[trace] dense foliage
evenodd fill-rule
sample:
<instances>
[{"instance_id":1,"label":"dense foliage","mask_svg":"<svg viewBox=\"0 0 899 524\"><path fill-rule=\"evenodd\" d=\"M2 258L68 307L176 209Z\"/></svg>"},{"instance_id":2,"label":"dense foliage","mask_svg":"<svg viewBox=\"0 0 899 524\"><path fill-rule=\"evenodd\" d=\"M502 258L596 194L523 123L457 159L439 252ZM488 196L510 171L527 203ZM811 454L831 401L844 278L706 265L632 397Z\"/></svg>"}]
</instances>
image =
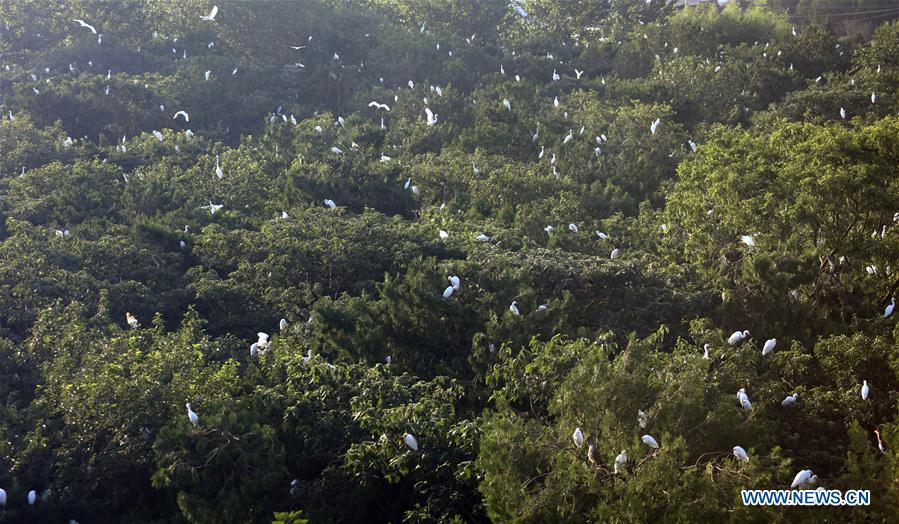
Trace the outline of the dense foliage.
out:
<instances>
[{"instance_id":1,"label":"dense foliage","mask_svg":"<svg viewBox=\"0 0 899 524\"><path fill-rule=\"evenodd\" d=\"M44 1L4 0L0 6L0 483L7 496L0 522L420 522L897 521L899 513L899 326L883 312L899 289L899 41L899 13L855 1L830 14L814 0L676 9L663 0L396 0L220 1L214 20L202 20L213 5L197 0ZM742 505L740 489L787 488L802 468L815 471L805 489L870 489L870 507L762 508ZM745 341L728 343L731 332L747 330Z\"/></svg>"}]
</instances>

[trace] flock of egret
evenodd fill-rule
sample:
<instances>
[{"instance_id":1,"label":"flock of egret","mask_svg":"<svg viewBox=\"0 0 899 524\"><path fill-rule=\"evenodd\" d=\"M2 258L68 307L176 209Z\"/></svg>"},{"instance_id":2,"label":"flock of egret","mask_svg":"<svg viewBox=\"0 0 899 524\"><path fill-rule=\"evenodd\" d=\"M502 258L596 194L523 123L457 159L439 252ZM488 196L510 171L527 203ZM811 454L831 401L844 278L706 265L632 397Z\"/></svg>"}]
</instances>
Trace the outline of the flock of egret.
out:
<instances>
[{"instance_id":1,"label":"flock of egret","mask_svg":"<svg viewBox=\"0 0 899 524\"><path fill-rule=\"evenodd\" d=\"M270 346L268 334L259 331L257 341L250 346L251 357L265 353ZM791 489L815 483L817 479L811 470L801 470L794 478ZM461 279L454 275L448 277L450 285L443 290L442 299L448 300L461 290ZM623 472L629 460L626 450L622 450L614 459L614 470L616 474ZM726 341L732 346L736 346L749 337L750 331L745 330L732 333ZM424 113L427 126L435 126L438 122L438 115L431 110L425 97ZM745 410L751 410L752 406L744 387L736 393L740 406ZM651 449L653 453L661 448L658 442L652 435L646 434L641 437L641 442ZM418 451L419 444L415 436L404 432L402 439L405 445L413 451ZM73 21L98 37L98 44L102 44L102 36L95 27L80 19ZM582 429L578 427L573 431L572 438L577 448L583 447L585 439ZM733 447L733 454L739 461L748 462L750 458L746 450L738 445ZM199 416L193 410L190 403L186 403L188 420L192 426L198 426L200 422ZM766 341L762 349L763 357L775 350L778 339L772 338ZM367 106L378 111L391 112L390 105L372 100ZM214 22L220 10L214 5L208 14L198 16L203 21ZM589 442L587 454L588 459L596 465L599 461L594 443ZM200 207L213 215L223 208L224 204L214 204L210 200L208 204ZM795 393L783 399L781 406L788 407L795 405L799 395ZM139 321L129 311L126 315L126 322L133 330L139 327ZM595 155L600 156L603 150L598 146L608 140L605 134L600 134L596 139ZM181 117L186 124L190 122L189 113L183 109L174 113L172 121ZM742 243L751 248L755 246L755 235L744 235L740 237ZM220 180L224 177L220 156L216 155L215 174ZM864 379L861 389L861 399L868 400L870 393L870 385ZM656 134L662 122L659 117L651 122L649 127L650 135ZM892 298L883 315L884 319L890 317L895 309L896 299ZM513 316L521 315L517 301L513 300L508 309ZM37 502L37 492L32 490L27 493L28 504L33 505ZM570 129L561 144L567 144L575 139L574 129ZM418 189L408 179L403 187L418 195ZM491 238L483 232L474 238L480 242L490 242ZM646 426L646 414L639 410L638 417L641 428ZM5 506L7 501L6 491L0 488L0 506ZM501 105L508 111L512 111L512 102L504 97ZM333 200L327 198L322 201L325 206L332 209L337 207ZM279 330L283 332L289 327L286 318L279 321ZM556 167L556 156L553 152L550 162L554 173L559 176ZM620 257L621 251L616 248L611 251L610 258L614 260ZM336 155L343 155L344 151L335 145L329 150ZM562 78L555 67L551 77L555 83ZM160 132L153 129L153 135L161 142L166 137ZM433 85L431 90L439 96L443 96L442 88ZM580 230L575 223L570 223L567 230L576 233ZM608 239L610 235L596 230L596 235L602 240ZM439 239L444 240L450 237L448 232L439 230ZM576 79L580 80L585 71L574 68ZM543 229L549 236L556 229L550 224ZM705 343L703 357L708 360L710 345ZM838 113L843 120L847 118L847 111L841 107ZM532 138L535 143L540 138L539 125ZM562 104L556 95L552 103L557 109ZM210 79L212 71L208 70L203 73L205 82ZM298 482L296 478L291 484L291 491L295 492ZM545 146L541 146L538 159L544 158ZM880 450L885 451L879 434L876 430ZM289 46L294 50L303 50L307 45ZM690 139L689 146L692 151L696 151L697 145ZM876 93L872 92L870 99L872 104L876 103ZM475 176L480 172L473 162L472 169ZM506 76L506 70L501 63L499 72ZM546 304L538 306L537 311L546 311ZM381 161L391 161L390 157L382 154ZM339 116L337 125L344 126L344 120ZM73 142L70 137L63 146L71 146ZM315 126L316 133L323 133L321 126ZM583 135L586 129L582 126L577 136ZM409 80L408 87L414 89L414 82ZM339 54L334 53L333 60L340 60ZM470 43L476 38L472 36L466 40ZM297 62L296 67L305 68L303 64ZM62 231L57 231L57 236L65 236ZM296 125L296 119L291 115L291 121ZM207 47L211 48L215 45L211 41ZM9 117L12 121L14 117L10 110ZM186 135L192 136L191 130L187 130ZM232 72L232 76L237 74L236 67ZM516 80L520 82L520 75L515 75ZM390 365L390 355L385 360ZM159 110L164 111L165 107L161 105ZM287 122L286 114L281 116ZM552 59L552 55L547 54L547 58ZM105 91L109 95L108 84ZM381 118L381 128L385 127ZM720 65L714 71L720 71Z\"/></svg>"}]
</instances>

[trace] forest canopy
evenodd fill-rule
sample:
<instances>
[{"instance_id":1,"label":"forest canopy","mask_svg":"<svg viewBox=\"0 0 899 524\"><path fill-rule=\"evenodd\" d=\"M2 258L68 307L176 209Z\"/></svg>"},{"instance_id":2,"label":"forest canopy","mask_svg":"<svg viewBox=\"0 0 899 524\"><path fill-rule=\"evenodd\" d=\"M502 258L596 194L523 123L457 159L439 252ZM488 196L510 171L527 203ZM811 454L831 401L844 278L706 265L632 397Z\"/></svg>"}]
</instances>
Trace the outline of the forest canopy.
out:
<instances>
[{"instance_id":1,"label":"forest canopy","mask_svg":"<svg viewBox=\"0 0 899 524\"><path fill-rule=\"evenodd\" d=\"M895 522L899 517L899 332L893 311L899 290L899 19L899 7L873 0L684 2L612 0L221 0L1 1L0 15L0 522L200 523L403 522ZM742 489L870 490L870 505L828 507L745 506Z\"/></svg>"}]
</instances>

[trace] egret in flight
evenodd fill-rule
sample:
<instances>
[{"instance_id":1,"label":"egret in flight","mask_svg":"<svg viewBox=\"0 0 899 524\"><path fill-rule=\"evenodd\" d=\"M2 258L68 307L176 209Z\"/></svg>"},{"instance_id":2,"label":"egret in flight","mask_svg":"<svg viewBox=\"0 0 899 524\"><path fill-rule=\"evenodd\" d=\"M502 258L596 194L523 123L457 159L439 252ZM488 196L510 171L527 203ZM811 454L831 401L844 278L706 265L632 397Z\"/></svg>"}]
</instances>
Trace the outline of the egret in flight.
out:
<instances>
[{"instance_id":1,"label":"egret in flight","mask_svg":"<svg viewBox=\"0 0 899 524\"><path fill-rule=\"evenodd\" d=\"M390 109L390 108L387 104L383 104L375 101L371 101L368 105L370 107L374 107L378 109L382 109L388 111L389 113Z\"/></svg>"},{"instance_id":2,"label":"egret in flight","mask_svg":"<svg viewBox=\"0 0 899 524\"><path fill-rule=\"evenodd\" d=\"M202 209L206 209L211 213L209 214L213 215L218 211L223 208L223 204L217 204L219 205L214 204L210 201L208 205L205 206L201 206Z\"/></svg>"},{"instance_id":3,"label":"egret in flight","mask_svg":"<svg viewBox=\"0 0 899 524\"><path fill-rule=\"evenodd\" d=\"M215 18L218 12L218 8L217 6L213 6L208 15L200 15L200 19L206 21L214 21Z\"/></svg>"},{"instance_id":4,"label":"egret in flight","mask_svg":"<svg viewBox=\"0 0 899 524\"><path fill-rule=\"evenodd\" d=\"M189 114L185 111L181 110L177 112L174 115L172 120L177 119L178 115L183 117L185 122L189 122Z\"/></svg>"},{"instance_id":5,"label":"egret in flight","mask_svg":"<svg viewBox=\"0 0 899 524\"><path fill-rule=\"evenodd\" d=\"M97 32L94 26L87 24L84 20L78 19L74 19L74 22L78 23L81 27L84 27L90 30L93 34L97 34Z\"/></svg>"}]
</instances>

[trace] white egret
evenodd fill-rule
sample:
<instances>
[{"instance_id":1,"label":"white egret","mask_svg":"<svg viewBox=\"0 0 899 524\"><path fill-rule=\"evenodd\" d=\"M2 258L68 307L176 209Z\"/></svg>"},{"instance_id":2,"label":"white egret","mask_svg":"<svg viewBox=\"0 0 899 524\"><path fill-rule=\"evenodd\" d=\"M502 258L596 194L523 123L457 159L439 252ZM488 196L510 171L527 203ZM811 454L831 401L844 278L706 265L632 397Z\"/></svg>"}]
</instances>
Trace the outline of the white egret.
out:
<instances>
[{"instance_id":1,"label":"white egret","mask_svg":"<svg viewBox=\"0 0 899 524\"><path fill-rule=\"evenodd\" d=\"M436 124L437 122L437 115L433 113L431 109L427 107L425 109L427 120L427 124L428 126L432 126Z\"/></svg>"},{"instance_id":2,"label":"white egret","mask_svg":"<svg viewBox=\"0 0 899 524\"><path fill-rule=\"evenodd\" d=\"M444 291L442 295L444 300L448 300L453 294L455 292L455 288L451 285L444 290Z\"/></svg>"},{"instance_id":3,"label":"white egret","mask_svg":"<svg viewBox=\"0 0 899 524\"><path fill-rule=\"evenodd\" d=\"M614 260L620 257L620 251L618 248L614 248L616 249L613 249L610 255L610 259Z\"/></svg>"},{"instance_id":4,"label":"white egret","mask_svg":"<svg viewBox=\"0 0 899 524\"><path fill-rule=\"evenodd\" d=\"M871 97L871 102L872 104L876 103L876 93L874 92L872 92Z\"/></svg>"},{"instance_id":5,"label":"white egret","mask_svg":"<svg viewBox=\"0 0 899 524\"><path fill-rule=\"evenodd\" d=\"M476 241L477 240L481 242L488 242L492 239L490 237L485 234L482 233L476 237Z\"/></svg>"},{"instance_id":6,"label":"white egret","mask_svg":"<svg viewBox=\"0 0 899 524\"><path fill-rule=\"evenodd\" d=\"M567 134L563 140L563 144L567 144L569 142L573 139L573 130L570 130L568 136Z\"/></svg>"},{"instance_id":7,"label":"white egret","mask_svg":"<svg viewBox=\"0 0 899 524\"><path fill-rule=\"evenodd\" d=\"M382 109L388 111L389 113L390 109L390 108L387 104L379 103L375 101L371 101L368 105L368 107L374 107L378 109Z\"/></svg>"},{"instance_id":8,"label":"white egret","mask_svg":"<svg viewBox=\"0 0 899 524\"><path fill-rule=\"evenodd\" d=\"M878 449L882 454L886 454L886 448L882 441L881 436L879 430L875 428L874 432L876 436L878 444Z\"/></svg>"},{"instance_id":9,"label":"white egret","mask_svg":"<svg viewBox=\"0 0 899 524\"><path fill-rule=\"evenodd\" d=\"M0 489L0 506L6 506L7 500L7 494L5 490L1 488Z\"/></svg>"},{"instance_id":10,"label":"white egret","mask_svg":"<svg viewBox=\"0 0 899 524\"><path fill-rule=\"evenodd\" d=\"M286 319L282 318L279 322L279 329L280 331L284 331L288 326L288 323Z\"/></svg>"},{"instance_id":11,"label":"white egret","mask_svg":"<svg viewBox=\"0 0 899 524\"><path fill-rule=\"evenodd\" d=\"M552 77L553 81L557 81L560 80L560 76L555 69L554 69Z\"/></svg>"},{"instance_id":12,"label":"white egret","mask_svg":"<svg viewBox=\"0 0 899 524\"><path fill-rule=\"evenodd\" d=\"M893 313L895 309L896 303L896 299L897 298L893 297L891 299L891 303L887 306L886 307L884 311L883 318L887 318L891 316Z\"/></svg>"},{"instance_id":13,"label":"white egret","mask_svg":"<svg viewBox=\"0 0 899 524\"><path fill-rule=\"evenodd\" d=\"M207 70L206 72L205 70L204 77L205 81L208 81L211 73L211 70Z\"/></svg>"},{"instance_id":14,"label":"white egret","mask_svg":"<svg viewBox=\"0 0 899 524\"><path fill-rule=\"evenodd\" d=\"M459 277L454 275L449 277L448 278L448 279L454 289L458 291L460 288L461 282Z\"/></svg>"},{"instance_id":15,"label":"white egret","mask_svg":"<svg viewBox=\"0 0 899 524\"><path fill-rule=\"evenodd\" d=\"M199 418L197 414L192 410L191 405L190 403L186 403L186 407L188 415L189 420L192 425L197 426L199 421Z\"/></svg>"},{"instance_id":16,"label":"white egret","mask_svg":"<svg viewBox=\"0 0 899 524\"><path fill-rule=\"evenodd\" d=\"M518 316L520 314L519 310L517 306L517 301L513 301L509 307L509 311L514 315Z\"/></svg>"},{"instance_id":17,"label":"white egret","mask_svg":"<svg viewBox=\"0 0 899 524\"><path fill-rule=\"evenodd\" d=\"M786 397L784 399L781 403L782 407L789 407L795 405L798 399L798 393L793 393L793 394Z\"/></svg>"},{"instance_id":18,"label":"white egret","mask_svg":"<svg viewBox=\"0 0 899 524\"><path fill-rule=\"evenodd\" d=\"M448 238L449 237L449 233L443 230L439 230L438 235L441 240L444 240Z\"/></svg>"},{"instance_id":19,"label":"white egret","mask_svg":"<svg viewBox=\"0 0 899 524\"><path fill-rule=\"evenodd\" d=\"M727 341L731 346L735 346L745 339L750 333L747 329L743 331L736 331L729 336Z\"/></svg>"},{"instance_id":20,"label":"white egret","mask_svg":"<svg viewBox=\"0 0 899 524\"><path fill-rule=\"evenodd\" d=\"M164 140L164 136L161 132L157 130L153 130L152 132L155 137L156 137L158 141L162 141Z\"/></svg>"},{"instance_id":21,"label":"white egret","mask_svg":"<svg viewBox=\"0 0 899 524\"><path fill-rule=\"evenodd\" d=\"M551 235L553 230L554 230L554 226L550 225L547 225L544 229L545 232L549 235Z\"/></svg>"},{"instance_id":22,"label":"white egret","mask_svg":"<svg viewBox=\"0 0 899 524\"><path fill-rule=\"evenodd\" d=\"M73 21L77 23L82 27L84 27L90 30L93 34L97 34L97 32L94 26L87 24L84 20L78 19L74 19Z\"/></svg>"},{"instance_id":23,"label":"white egret","mask_svg":"<svg viewBox=\"0 0 899 524\"><path fill-rule=\"evenodd\" d=\"M746 245L750 247L754 247L755 245L754 237L750 235L744 235L740 237L742 242Z\"/></svg>"},{"instance_id":24,"label":"white egret","mask_svg":"<svg viewBox=\"0 0 899 524\"><path fill-rule=\"evenodd\" d=\"M503 102L503 106L509 111L511 111L511 105L509 100L508 99L504 99Z\"/></svg>"},{"instance_id":25,"label":"white egret","mask_svg":"<svg viewBox=\"0 0 899 524\"><path fill-rule=\"evenodd\" d=\"M600 231L596 231L596 234L599 238L604 240L609 238L609 236L607 233Z\"/></svg>"},{"instance_id":26,"label":"white egret","mask_svg":"<svg viewBox=\"0 0 899 524\"><path fill-rule=\"evenodd\" d=\"M35 504L37 500L37 492L34 490L30 490L27 495L27 501L29 505L35 505Z\"/></svg>"},{"instance_id":27,"label":"white egret","mask_svg":"<svg viewBox=\"0 0 899 524\"><path fill-rule=\"evenodd\" d=\"M573 440L578 448L582 447L584 441L584 437L581 428L577 427L574 431L572 435Z\"/></svg>"},{"instance_id":28,"label":"white egret","mask_svg":"<svg viewBox=\"0 0 899 524\"><path fill-rule=\"evenodd\" d=\"M138 319L129 312L126 312L126 321L129 326L133 329L135 329L139 327L139 323Z\"/></svg>"},{"instance_id":29,"label":"white egret","mask_svg":"<svg viewBox=\"0 0 899 524\"><path fill-rule=\"evenodd\" d=\"M542 304L538 306L536 310L538 312L544 312L548 310L548 305L544 304Z\"/></svg>"},{"instance_id":30,"label":"white egret","mask_svg":"<svg viewBox=\"0 0 899 524\"><path fill-rule=\"evenodd\" d=\"M641 441L648 446L653 449L658 449L659 445L655 438L647 434L642 436Z\"/></svg>"},{"instance_id":31,"label":"white egret","mask_svg":"<svg viewBox=\"0 0 899 524\"><path fill-rule=\"evenodd\" d=\"M752 405L746 393L744 388L740 388L737 395L742 408L748 411L752 409Z\"/></svg>"},{"instance_id":32,"label":"white egret","mask_svg":"<svg viewBox=\"0 0 899 524\"><path fill-rule=\"evenodd\" d=\"M216 155L216 167L215 171L216 175L219 179L223 179L223 171L220 165L220 159L219 155Z\"/></svg>"},{"instance_id":33,"label":"white egret","mask_svg":"<svg viewBox=\"0 0 899 524\"><path fill-rule=\"evenodd\" d=\"M576 224L572 223L570 223L568 227L569 230L576 233L578 232L578 228Z\"/></svg>"},{"instance_id":34,"label":"white egret","mask_svg":"<svg viewBox=\"0 0 899 524\"><path fill-rule=\"evenodd\" d=\"M651 134L655 134L658 127L660 123L660 119L658 117L656 120L652 122L651 127L650 125Z\"/></svg>"},{"instance_id":35,"label":"white egret","mask_svg":"<svg viewBox=\"0 0 899 524\"><path fill-rule=\"evenodd\" d=\"M576 74L576 79L580 79L582 75L584 72L585 71L581 70L580 71L575 68L574 70Z\"/></svg>"},{"instance_id":36,"label":"white egret","mask_svg":"<svg viewBox=\"0 0 899 524\"><path fill-rule=\"evenodd\" d=\"M708 360L709 358L709 353L710 345L707 343L705 343L703 347L704 353L702 358Z\"/></svg>"},{"instance_id":37,"label":"white egret","mask_svg":"<svg viewBox=\"0 0 899 524\"><path fill-rule=\"evenodd\" d=\"M212 215L216 214L215 213L223 208L223 204L214 204L210 201L208 205L204 206L201 206L201 209L207 209L210 213Z\"/></svg>"},{"instance_id":38,"label":"white egret","mask_svg":"<svg viewBox=\"0 0 899 524\"><path fill-rule=\"evenodd\" d=\"M218 12L218 7L214 5L210 11L208 15L200 15L200 19L206 21L214 21L215 18Z\"/></svg>"},{"instance_id":39,"label":"white egret","mask_svg":"<svg viewBox=\"0 0 899 524\"><path fill-rule=\"evenodd\" d=\"M765 356L774 350L777 342L776 338L773 338L766 341L763 347L762 352L762 356Z\"/></svg>"},{"instance_id":40,"label":"white egret","mask_svg":"<svg viewBox=\"0 0 899 524\"><path fill-rule=\"evenodd\" d=\"M329 208L332 209L336 208L336 205L334 201L330 199L323 199L323 204Z\"/></svg>"},{"instance_id":41,"label":"white egret","mask_svg":"<svg viewBox=\"0 0 899 524\"><path fill-rule=\"evenodd\" d=\"M174 115L172 120L177 119L178 115L183 117L185 122L189 122L189 114L185 111L181 110L177 112Z\"/></svg>"},{"instance_id":42,"label":"white egret","mask_svg":"<svg viewBox=\"0 0 899 524\"><path fill-rule=\"evenodd\" d=\"M790 488L796 488L807 482L813 474L812 470L802 470L798 473L797 473L792 482Z\"/></svg>"},{"instance_id":43,"label":"white egret","mask_svg":"<svg viewBox=\"0 0 899 524\"><path fill-rule=\"evenodd\" d=\"M733 454L740 460L745 462L749 462L749 457L745 449L740 446L735 446L733 449Z\"/></svg>"},{"instance_id":44,"label":"white egret","mask_svg":"<svg viewBox=\"0 0 899 524\"><path fill-rule=\"evenodd\" d=\"M870 388L866 380L864 380L863 383L861 390L861 397L863 400L867 400L869 396L870 390Z\"/></svg>"},{"instance_id":45,"label":"white egret","mask_svg":"<svg viewBox=\"0 0 899 524\"><path fill-rule=\"evenodd\" d=\"M418 451L418 443L415 437L408 433L404 433L403 436L404 443L411 449L414 451Z\"/></svg>"},{"instance_id":46,"label":"white egret","mask_svg":"<svg viewBox=\"0 0 899 524\"><path fill-rule=\"evenodd\" d=\"M846 112L844 108L842 106L840 109L840 114L841 118L845 120L846 118Z\"/></svg>"},{"instance_id":47,"label":"white egret","mask_svg":"<svg viewBox=\"0 0 899 524\"><path fill-rule=\"evenodd\" d=\"M614 472L617 474L621 472L626 464L628 460L628 456L627 455L626 450L622 450L616 457L614 463Z\"/></svg>"}]
</instances>

